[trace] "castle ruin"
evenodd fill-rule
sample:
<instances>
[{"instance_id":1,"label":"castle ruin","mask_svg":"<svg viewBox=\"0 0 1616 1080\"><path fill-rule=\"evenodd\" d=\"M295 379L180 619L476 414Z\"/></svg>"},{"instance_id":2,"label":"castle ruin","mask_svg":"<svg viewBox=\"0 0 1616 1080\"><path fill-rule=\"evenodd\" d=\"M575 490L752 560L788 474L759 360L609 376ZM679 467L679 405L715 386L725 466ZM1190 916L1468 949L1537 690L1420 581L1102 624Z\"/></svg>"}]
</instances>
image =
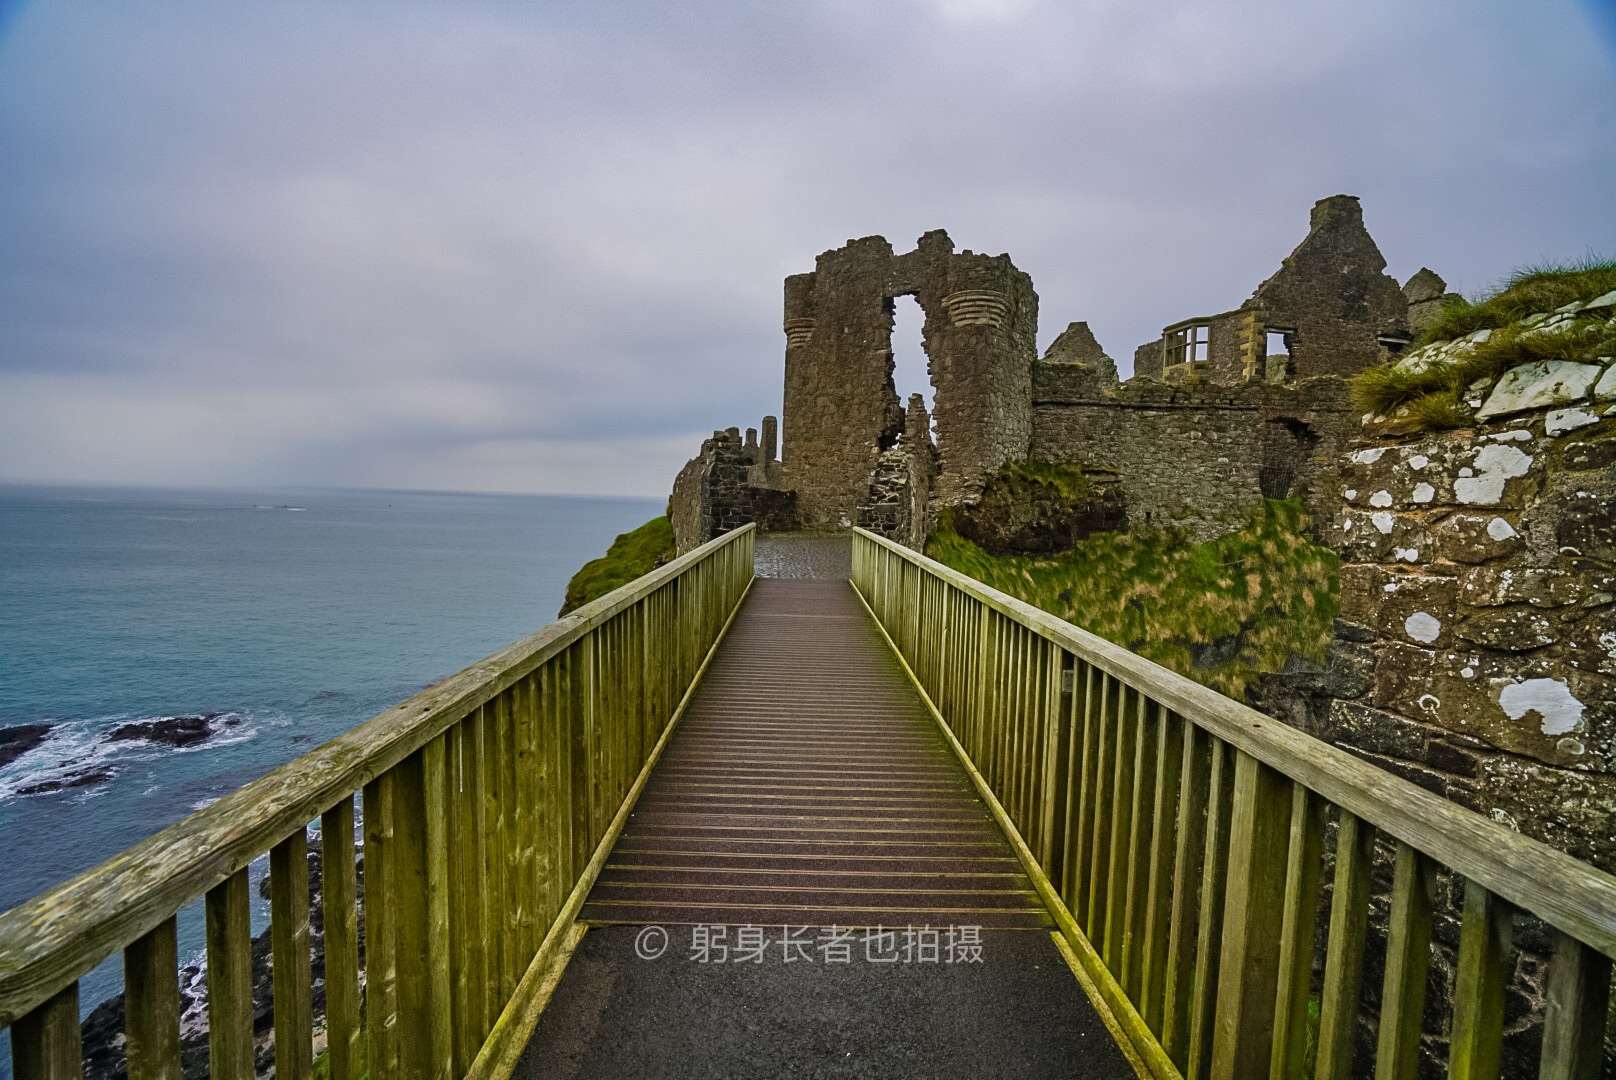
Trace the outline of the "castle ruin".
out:
<instances>
[{"instance_id":1,"label":"castle ruin","mask_svg":"<svg viewBox=\"0 0 1616 1080\"><path fill-rule=\"evenodd\" d=\"M787 277L784 288L785 378L779 455L775 454L773 416L763 419L764 440L718 431L675 482L671 511L680 552L749 520L774 529L833 529L858 524L919 548L940 509L972 505L1001 466L1026 459L1078 466L1118 492L1124 522L1185 527L1199 540L1228 532L1261 497L1325 497L1325 476L1356 426L1343 379L1396 353L1411 340L1413 317L1432 318L1443 296L1441 279L1424 269L1401 289L1366 229L1357 198L1338 194L1314 206L1308 235L1244 304L1222 314L1178 320L1135 353L1135 373L1125 383L1084 322L1072 322L1040 359L1036 351L1038 298L1030 278L1006 256L959 251L941 230L922 235L914 250L898 255L882 236L861 238L819 255L814 271ZM894 301L912 295L924 313L923 344L935 397L932 416L918 397L905 407L894 390L892 340Z\"/></svg>"}]
</instances>

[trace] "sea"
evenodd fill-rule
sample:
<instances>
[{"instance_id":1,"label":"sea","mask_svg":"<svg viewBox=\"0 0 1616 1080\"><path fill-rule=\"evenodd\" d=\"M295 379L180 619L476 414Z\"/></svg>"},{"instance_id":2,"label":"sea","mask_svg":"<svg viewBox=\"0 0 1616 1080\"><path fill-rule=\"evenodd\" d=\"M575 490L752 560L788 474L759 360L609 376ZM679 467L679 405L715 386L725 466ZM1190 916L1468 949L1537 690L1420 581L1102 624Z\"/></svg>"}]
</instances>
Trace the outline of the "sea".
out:
<instances>
[{"instance_id":1,"label":"sea","mask_svg":"<svg viewBox=\"0 0 1616 1080\"><path fill-rule=\"evenodd\" d=\"M358 490L165 490L0 485L0 727L50 725L41 742L0 769L0 910L4 910L96 864L463 667L537 630L556 617L569 578L583 563L604 553L613 538L663 512L661 500ZM188 747L126 736L153 721L201 716L210 735ZM81 982L83 1011L122 989L116 958ZM201 961L202 916L192 909L181 918L181 963ZM0 1077L9 1076L10 1048L0 1044Z\"/></svg>"}]
</instances>

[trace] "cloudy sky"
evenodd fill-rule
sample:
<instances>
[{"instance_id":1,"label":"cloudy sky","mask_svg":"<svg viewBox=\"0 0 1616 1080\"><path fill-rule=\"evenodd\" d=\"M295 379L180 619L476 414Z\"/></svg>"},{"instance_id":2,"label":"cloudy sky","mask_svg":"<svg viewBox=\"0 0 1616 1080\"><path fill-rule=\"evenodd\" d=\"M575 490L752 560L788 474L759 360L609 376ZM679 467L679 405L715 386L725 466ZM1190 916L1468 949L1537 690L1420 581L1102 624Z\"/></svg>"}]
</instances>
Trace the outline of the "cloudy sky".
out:
<instances>
[{"instance_id":1,"label":"cloudy sky","mask_svg":"<svg viewBox=\"0 0 1616 1080\"><path fill-rule=\"evenodd\" d=\"M961 248L1010 253L1040 292L1042 348L1072 319L1085 319L1119 360L1170 320L1238 305L1302 236L1315 199L1352 192L1399 281L1428 264L1463 292L1480 290L1522 264L1616 251L1616 13L1612 0L1248 0L1140 3L1133 0L830 0L797 3L0 2L0 479L53 482L351 486L662 495L704 432L778 412L782 372L781 279L848 238L881 232L903 251L926 229L945 227ZM899 310L900 391L917 390L918 311Z\"/></svg>"}]
</instances>

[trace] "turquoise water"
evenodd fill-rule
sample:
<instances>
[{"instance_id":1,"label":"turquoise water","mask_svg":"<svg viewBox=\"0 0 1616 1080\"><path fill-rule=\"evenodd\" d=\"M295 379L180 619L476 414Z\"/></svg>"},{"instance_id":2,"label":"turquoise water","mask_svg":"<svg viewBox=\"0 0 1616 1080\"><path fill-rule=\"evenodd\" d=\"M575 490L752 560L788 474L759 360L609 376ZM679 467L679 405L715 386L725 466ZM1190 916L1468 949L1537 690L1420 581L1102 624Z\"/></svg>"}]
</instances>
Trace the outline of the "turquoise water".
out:
<instances>
[{"instance_id":1,"label":"turquoise water","mask_svg":"<svg viewBox=\"0 0 1616 1080\"><path fill-rule=\"evenodd\" d=\"M351 491L187 491L0 486L0 726L52 723L45 742L0 771L0 911L96 863L428 685L539 628L556 616L569 575L623 532L662 512L660 500ZM185 749L107 738L120 723L214 713L212 737ZM87 1008L119 987L110 968L85 981L82 1000ZM104 777L86 786L24 793ZM0 1046L0 1077L9 1071L9 1054Z\"/></svg>"}]
</instances>

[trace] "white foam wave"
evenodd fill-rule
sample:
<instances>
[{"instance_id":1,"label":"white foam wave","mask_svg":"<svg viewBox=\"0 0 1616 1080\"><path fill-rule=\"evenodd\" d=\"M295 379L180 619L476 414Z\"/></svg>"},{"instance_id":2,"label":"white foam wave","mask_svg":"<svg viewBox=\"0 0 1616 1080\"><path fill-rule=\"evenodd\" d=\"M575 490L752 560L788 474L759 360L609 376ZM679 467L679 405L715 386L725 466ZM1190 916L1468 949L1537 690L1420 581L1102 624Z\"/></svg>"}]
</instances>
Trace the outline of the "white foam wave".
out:
<instances>
[{"instance_id":1,"label":"white foam wave","mask_svg":"<svg viewBox=\"0 0 1616 1080\"><path fill-rule=\"evenodd\" d=\"M53 727L42 742L0 769L0 800L39 794L65 794L75 796L76 801L96 796L130 764L182 753L192 753L255 739L260 728L247 713L225 712L214 715L209 724L213 734L192 746L177 747L143 738L112 739L113 732L125 724L159 722L178 718L174 716L134 716L126 714L86 719L51 721Z\"/></svg>"}]
</instances>

